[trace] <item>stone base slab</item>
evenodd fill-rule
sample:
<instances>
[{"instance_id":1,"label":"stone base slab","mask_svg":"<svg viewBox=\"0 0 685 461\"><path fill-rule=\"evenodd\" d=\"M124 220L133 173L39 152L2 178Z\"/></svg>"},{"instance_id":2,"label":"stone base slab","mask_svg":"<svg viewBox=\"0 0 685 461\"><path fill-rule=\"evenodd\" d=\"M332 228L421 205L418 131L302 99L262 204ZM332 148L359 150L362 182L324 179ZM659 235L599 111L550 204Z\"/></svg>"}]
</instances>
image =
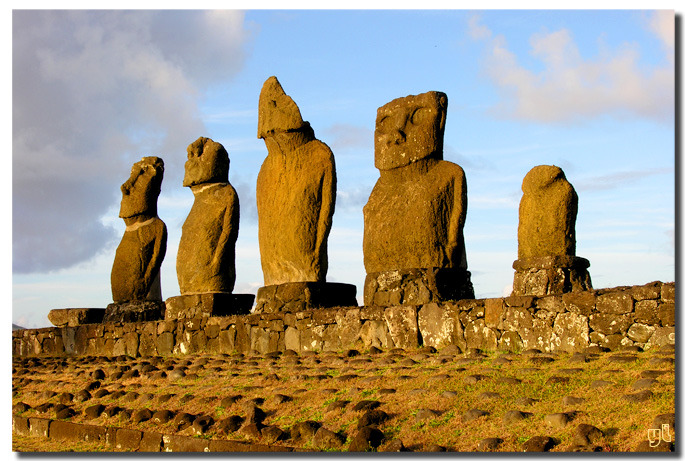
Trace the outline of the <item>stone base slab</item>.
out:
<instances>
[{"instance_id":1,"label":"stone base slab","mask_svg":"<svg viewBox=\"0 0 685 461\"><path fill-rule=\"evenodd\" d=\"M136 322L155 321L164 319L165 305L163 301L131 301L122 303L112 303L107 306L102 322L108 322L125 323Z\"/></svg>"},{"instance_id":2,"label":"stone base slab","mask_svg":"<svg viewBox=\"0 0 685 461\"><path fill-rule=\"evenodd\" d=\"M48 318L56 327L73 327L85 324L94 324L102 322L105 314L105 309L99 308L65 308L61 309L53 309L48 314Z\"/></svg>"},{"instance_id":3,"label":"stone base slab","mask_svg":"<svg viewBox=\"0 0 685 461\"><path fill-rule=\"evenodd\" d=\"M350 284L321 282L292 282L282 284L265 286L258 289L256 301L255 313L297 312L312 309L330 307L357 306L356 293L356 286Z\"/></svg>"},{"instance_id":4,"label":"stone base slab","mask_svg":"<svg viewBox=\"0 0 685 461\"><path fill-rule=\"evenodd\" d=\"M383 306L394 305L420 305L437 302L474 298L473 286L470 280L470 272L464 269L446 268L417 268L370 273L366 275L364 290L364 304L368 306L373 305Z\"/></svg>"},{"instance_id":5,"label":"stone base slab","mask_svg":"<svg viewBox=\"0 0 685 461\"><path fill-rule=\"evenodd\" d=\"M523 295L542 296L592 290L591 278L587 269L591 265L587 259L573 256L558 256L554 257L540 257L514 261L513 266L515 270L512 295Z\"/></svg>"},{"instance_id":6,"label":"stone base slab","mask_svg":"<svg viewBox=\"0 0 685 461\"><path fill-rule=\"evenodd\" d=\"M168 298L166 301L166 312L164 317L166 320L215 316L244 315L249 314L253 304L255 296L250 294L237 294L222 292L216 292L212 293L207 293L189 294Z\"/></svg>"}]
</instances>

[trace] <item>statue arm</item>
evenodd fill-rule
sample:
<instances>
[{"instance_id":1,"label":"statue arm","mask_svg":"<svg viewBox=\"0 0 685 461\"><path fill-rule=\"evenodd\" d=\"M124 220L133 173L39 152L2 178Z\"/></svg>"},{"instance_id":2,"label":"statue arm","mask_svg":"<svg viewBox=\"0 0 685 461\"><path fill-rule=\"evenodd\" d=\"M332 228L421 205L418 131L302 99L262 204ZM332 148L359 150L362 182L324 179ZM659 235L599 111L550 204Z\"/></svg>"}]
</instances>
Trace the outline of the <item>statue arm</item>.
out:
<instances>
[{"instance_id":1,"label":"statue arm","mask_svg":"<svg viewBox=\"0 0 685 461\"><path fill-rule=\"evenodd\" d=\"M454 178L453 195L453 206L451 215L449 219L449 225L447 243L447 257L451 267L459 267L466 268L466 258L463 234L463 229L465 221L467 208L467 189L465 176L461 167L457 166L458 171Z\"/></svg>"},{"instance_id":2,"label":"statue arm","mask_svg":"<svg viewBox=\"0 0 685 461\"><path fill-rule=\"evenodd\" d=\"M321 180L321 188L320 192L321 198L321 206L317 224L317 233L315 247L315 253L318 260L322 249L325 244L329 234L332 223L332 217L335 209L336 191L335 163L326 169ZM332 154L331 161L333 162Z\"/></svg>"},{"instance_id":3,"label":"statue arm","mask_svg":"<svg viewBox=\"0 0 685 461\"><path fill-rule=\"evenodd\" d=\"M153 251L149 262L145 270L145 275L144 280L146 280L148 284L151 284L156 276L159 272L166 253L167 241L167 228L163 221L159 220L158 226L161 225L161 231L157 237L153 239Z\"/></svg>"},{"instance_id":4,"label":"statue arm","mask_svg":"<svg viewBox=\"0 0 685 461\"><path fill-rule=\"evenodd\" d=\"M237 237L239 221L239 205L237 195L231 185L232 198L224 211L220 234L217 243L212 259L211 264L212 273L215 275L221 272L226 249L235 244Z\"/></svg>"}]
</instances>

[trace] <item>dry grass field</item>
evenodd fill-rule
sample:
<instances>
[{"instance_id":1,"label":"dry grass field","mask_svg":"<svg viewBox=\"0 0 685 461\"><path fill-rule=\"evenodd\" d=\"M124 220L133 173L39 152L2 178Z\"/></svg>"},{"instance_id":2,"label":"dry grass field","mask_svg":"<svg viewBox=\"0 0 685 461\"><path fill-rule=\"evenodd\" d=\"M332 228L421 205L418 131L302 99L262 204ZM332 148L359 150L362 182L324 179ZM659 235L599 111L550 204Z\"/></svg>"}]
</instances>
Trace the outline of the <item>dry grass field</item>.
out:
<instances>
[{"instance_id":1,"label":"dry grass field","mask_svg":"<svg viewBox=\"0 0 685 461\"><path fill-rule=\"evenodd\" d=\"M221 355L204 355L131 358L127 357L15 358L13 365L13 413L18 415L219 440L232 440L321 451L356 451L364 448L380 451L490 451L513 452L542 450L556 452L579 451L625 452L646 450L662 424L670 424L656 449L674 450L675 376L674 347L646 351L630 350L611 352L594 350L573 354L549 354L533 350L515 353L470 351L467 355L451 347L437 351L431 348L356 351ZM92 443L70 443L13 434L13 451L117 451L112 448Z\"/></svg>"}]
</instances>

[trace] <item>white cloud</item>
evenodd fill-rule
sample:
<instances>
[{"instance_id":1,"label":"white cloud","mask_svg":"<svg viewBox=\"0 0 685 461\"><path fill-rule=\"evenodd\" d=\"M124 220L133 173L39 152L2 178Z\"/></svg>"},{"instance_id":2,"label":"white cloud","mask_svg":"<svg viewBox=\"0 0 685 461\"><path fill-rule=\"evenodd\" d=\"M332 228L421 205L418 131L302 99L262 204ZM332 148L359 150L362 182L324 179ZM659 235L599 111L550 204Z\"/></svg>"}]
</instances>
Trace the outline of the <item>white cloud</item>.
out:
<instances>
[{"instance_id":1,"label":"white cloud","mask_svg":"<svg viewBox=\"0 0 685 461\"><path fill-rule=\"evenodd\" d=\"M674 116L674 92L675 74L672 60L660 67L646 67L639 62L640 54L636 48L627 44L612 53L603 50L597 58L587 59L581 55L570 30L565 29L535 34L530 39L530 54L543 64L542 71L533 71L525 68L509 48L504 36L495 36L474 18L469 26L470 36L486 41L488 49L484 64L485 73L500 89L505 100L493 109L500 116L543 122L556 122L575 121L607 114L636 116L671 122ZM667 48L673 44L673 15L669 24L668 15L657 11L650 24L650 30L657 34Z\"/></svg>"},{"instance_id":2,"label":"white cloud","mask_svg":"<svg viewBox=\"0 0 685 461\"><path fill-rule=\"evenodd\" d=\"M669 53L674 51L675 41L675 14L673 10L656 10L649 21L649 26L653 33L655 33L663 43ZM673 55L669 54L669 58L673 59Z\"/></svg>"},{"instance_id":3,"label":"white cloud","mask_svg":"<svg viewBox=\"0 0 685 461\"><path fill-rule=\"evenodd\" d=\"M194 11L14 10L13 19L13 270L18 273L55 270L88 260L117 238L110 226L103 225L99 218L120 201L119 185L127 179L131 165L145 155L157 155L165 159L166 169L162 191L180 182L186 146L206 130L199 116L198 103L204 89L214 82L225 81L241 69L250 33L245 29L243 12L230 11L212 12Z\"/></svg>"}]
</instances>

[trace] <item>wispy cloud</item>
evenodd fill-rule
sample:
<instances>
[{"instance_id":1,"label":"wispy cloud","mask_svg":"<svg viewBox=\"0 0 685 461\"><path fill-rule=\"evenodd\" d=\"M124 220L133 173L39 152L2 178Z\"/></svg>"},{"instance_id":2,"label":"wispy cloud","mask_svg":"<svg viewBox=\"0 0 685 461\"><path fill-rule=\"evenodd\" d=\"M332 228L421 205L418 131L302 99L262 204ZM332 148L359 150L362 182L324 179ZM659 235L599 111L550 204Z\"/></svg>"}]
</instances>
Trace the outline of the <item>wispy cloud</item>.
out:
<instances>
[{"instance_id":1,"label":"wispy cloud","mask_svg":"<svg viewBox=\"0 0 685 461\"><path fill-rule=\"evenodd\" d=\"M574 184L575 190L586 192L590 191L605 190L611 189L622 186L628 183L637 181L650 176L667 174L672 176L674 172L673 168L655 168L643 170L625 171L604 175L595 176L590 178L582 179Z\"/></svg>"},{"instance_id":2,"label":"wispy cloud","mask_svg":"<svg viewBox=\"0 0 685 461\"><path fill-rule=\"evenodd\" d=\"M250 35L244 23L244 13L235 11L138 11L14 10L13 15L13 269L16 273L56 270L89 259L117 237L111 228L98 219L120 200L119 186L127 179L132 164L145 155L163 156L166 164L164 191L167 183L179 184L183 169L184 156L164 157L167 152L184 152L188 144L206 131L199 117L199 104L203 89L214 82L225 81L241 69Z\"/></svg>"},{"instance_id":3,"label":"wispy cloud","mask_svg":"<svg viewBox=\"0 0 685 461\"><path fill-rule=\"evenodd\" d=\"M672 11L656 11L646 26L662 41L668 59L666 64L658 67L646 67L640 63L640 54L637 48L627 43L617 50L601 49L597 58L589 59L582 56L574 40L572 32L566 29L539 33L530 37L530 55L542 64L542 70L533 71L521 64L517 55L509 49L505 36L494 34L487 26L480 24L478 16L471 17L467 31L472 39L484 41L488 46L484 62L484 73L501 89L503 101L493 109L498 116L549 123L573 121L609 114L621 116L635 116L653 119L669 123L673 120L675 72L673 62L674 30L674 16Z\"/></svg>"},{"instance_id":4,"label":"wispy cloud","mask_svg":"<svg viewBox=\"0 0 685 461\"><path fill-rule=\"evenodd\" d=\"M323 132L326 137L325 141L331 148L335 152L342 151L353 148L360 148L373 149L374 138L373 137L373 130L369 128L350 124L335 124Z\"/></svg>"}]
</instances>

